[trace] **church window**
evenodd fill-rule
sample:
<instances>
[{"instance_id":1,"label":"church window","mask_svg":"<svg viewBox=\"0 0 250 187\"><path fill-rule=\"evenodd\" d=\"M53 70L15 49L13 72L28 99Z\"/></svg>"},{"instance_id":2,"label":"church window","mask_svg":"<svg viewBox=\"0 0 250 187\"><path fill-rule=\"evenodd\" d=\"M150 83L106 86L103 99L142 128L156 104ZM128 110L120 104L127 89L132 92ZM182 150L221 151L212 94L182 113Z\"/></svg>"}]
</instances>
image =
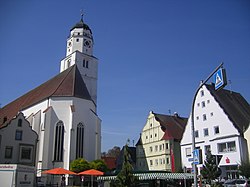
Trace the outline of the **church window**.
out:
<instances>
[{"instance_id":1,"label":"church window","mask_svg":"<svg viewBox=\"0 0 250 187\"><path fill-rule=\"evenodd\" d=\"M64 135L64 126L62 121L60 121L56 124L55 133L54 150L54 161L62 161L63 159L63 151Z\"/></svg>"},{"instance_id":2,"label":"church window","mask_svg":"<svg viewBox=\"0 0 250 187\"><path fill-rule=\"evenodd\" d=\"M76 158L83 158L84 150L84 125L81 123L80 122L77 126L76 142Z\"/></svg>"},{"instance_id":3,"label":"church window","mask_svg":"<svg viewBox=\"0 0 250 187\"><path fill-rule=\"evenodd\" d=\"M16 130L15 139L16 140L22 140L22 131L18 130Z\"/></svg>"},{"instance_id":4,"label":"church window","mask_svg":"<svg viewBox=\"0 0 250 187\"><path fill-rule=\"evenodd\" d=\"M22 119L19 119L18 122L18 127L22 127Z\"/></svg>"}]
</instances>

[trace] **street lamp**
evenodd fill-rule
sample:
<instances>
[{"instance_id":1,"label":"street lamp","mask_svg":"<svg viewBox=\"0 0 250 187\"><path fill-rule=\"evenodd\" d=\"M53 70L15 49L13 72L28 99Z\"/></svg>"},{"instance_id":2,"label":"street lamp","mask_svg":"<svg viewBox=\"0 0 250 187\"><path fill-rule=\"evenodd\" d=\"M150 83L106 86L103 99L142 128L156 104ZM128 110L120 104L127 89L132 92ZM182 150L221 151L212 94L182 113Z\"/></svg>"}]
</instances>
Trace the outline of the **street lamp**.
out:
<instances>
[{"instance_id":1,"label":"street lamp","mask_svg":"<svg viewBox=\"0 0 250 187\"><path fill-rule=\"evenodd\" d=\"M200 84L195 93L192 104L191 115L191 122L192 140L192 146L193 156L194 158L194 153L196 148L195 147L195 136L194 119L194 109L195 101L196 97L199 92L200 88L202 88L202 86L206 84L209 79L215 74L222 82L218 82L216 89L220 89L219 88L226 85L226 80L223 81L222 73L216 73L221 67L222 69L223 63L221 63L207 78L207 79ZM197 178L196 163L193 162L193 166L194 180L194 187L197 187Z\"/></svg>"}]
</instances>

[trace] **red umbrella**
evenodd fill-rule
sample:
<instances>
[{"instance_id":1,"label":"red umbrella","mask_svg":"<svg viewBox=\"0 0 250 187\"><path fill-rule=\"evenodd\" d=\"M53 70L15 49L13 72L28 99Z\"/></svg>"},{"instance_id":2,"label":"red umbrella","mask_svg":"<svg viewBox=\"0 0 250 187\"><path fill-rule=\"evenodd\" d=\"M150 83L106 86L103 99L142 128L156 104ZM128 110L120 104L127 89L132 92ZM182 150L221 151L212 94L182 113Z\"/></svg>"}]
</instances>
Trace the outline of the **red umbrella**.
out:
<instances>
[{"instance_id":1,"label":"red umbrella","mask_svg":"<svg viewBox=\"0 0 250 187\"><path fill-rule=\"evenodd\" d=\"M91 177L91 187L93 187L93 176L97 176L104 175L104 172L99 171L94 169L89 169L91 170L88 170L78 173L78 175L90 175Z\"/></svg>"},{"instance_id":2,"label":"red umbrella","mask_svg":"<svg viewBox=\"0 0 250 187\"><path fill-rule=\"evenodd\" d=\"M48 170L41 172L44 174L48 174L61 175L68 174L73 175L77 175L77 174L69 170L68 170L61 168L55 168L53 169Z\"/></svg>"},{"instance_id":3,"label":"red umbrella","mask_svg":"<svg viewBox=\"0 0 250 187\"><path fill-rule=\"evenodd\" d=\"M97 176L104 175L104 172L99 171L94 169L89 169L91 170L88 170L78 173L78 175L86 175Z\"/></svg>"}]
</instances>

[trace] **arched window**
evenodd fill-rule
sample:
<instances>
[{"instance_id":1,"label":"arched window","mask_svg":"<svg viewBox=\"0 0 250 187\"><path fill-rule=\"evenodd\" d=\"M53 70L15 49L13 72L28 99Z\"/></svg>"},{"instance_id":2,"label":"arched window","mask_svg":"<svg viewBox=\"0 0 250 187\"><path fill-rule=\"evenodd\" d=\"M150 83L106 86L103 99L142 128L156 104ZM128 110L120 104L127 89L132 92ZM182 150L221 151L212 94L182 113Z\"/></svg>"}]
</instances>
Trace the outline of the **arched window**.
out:
<instances>
[{"instance_id":1,"label":"arched window","mask_svg":"<svg viewBox=\"0 0 250 187\"><path fill-rule=\"evenodd\" d=\"M84 125L81 123L80 122L77 126L76 144L76 158L83 158L84 148Z\"/></svg>"},{"instance_id":2,"label":"arched window","mask_svg":"<svg viewBox=\"0 0 250 187\"><path fill-rule=\"evenodd\" d=\"M63 152L64 136L64 126L62 121L59 121L56 125L55 129L55 133L54 150L54 161L63 161Z\"/></svg>"}]
</instances>

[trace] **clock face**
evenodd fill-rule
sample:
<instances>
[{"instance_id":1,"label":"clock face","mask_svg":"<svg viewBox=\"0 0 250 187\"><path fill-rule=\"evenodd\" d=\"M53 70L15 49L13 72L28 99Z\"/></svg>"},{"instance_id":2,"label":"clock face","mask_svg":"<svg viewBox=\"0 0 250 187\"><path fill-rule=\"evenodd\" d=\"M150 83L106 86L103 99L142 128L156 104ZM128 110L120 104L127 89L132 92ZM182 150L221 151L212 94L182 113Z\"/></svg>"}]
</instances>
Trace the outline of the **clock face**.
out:
<instances>
[{"instance_id":1,"label":"clock face","mask_svg":"<svg viewBox=\"0 0 250 187\"><path fill-rule=\"evenodd\" d=\"M84 44L84 46L85 46L89 48L91 47L91 44L90 46L91 42L87 40L86 40Z\"/></svg>"}]
</instances>

